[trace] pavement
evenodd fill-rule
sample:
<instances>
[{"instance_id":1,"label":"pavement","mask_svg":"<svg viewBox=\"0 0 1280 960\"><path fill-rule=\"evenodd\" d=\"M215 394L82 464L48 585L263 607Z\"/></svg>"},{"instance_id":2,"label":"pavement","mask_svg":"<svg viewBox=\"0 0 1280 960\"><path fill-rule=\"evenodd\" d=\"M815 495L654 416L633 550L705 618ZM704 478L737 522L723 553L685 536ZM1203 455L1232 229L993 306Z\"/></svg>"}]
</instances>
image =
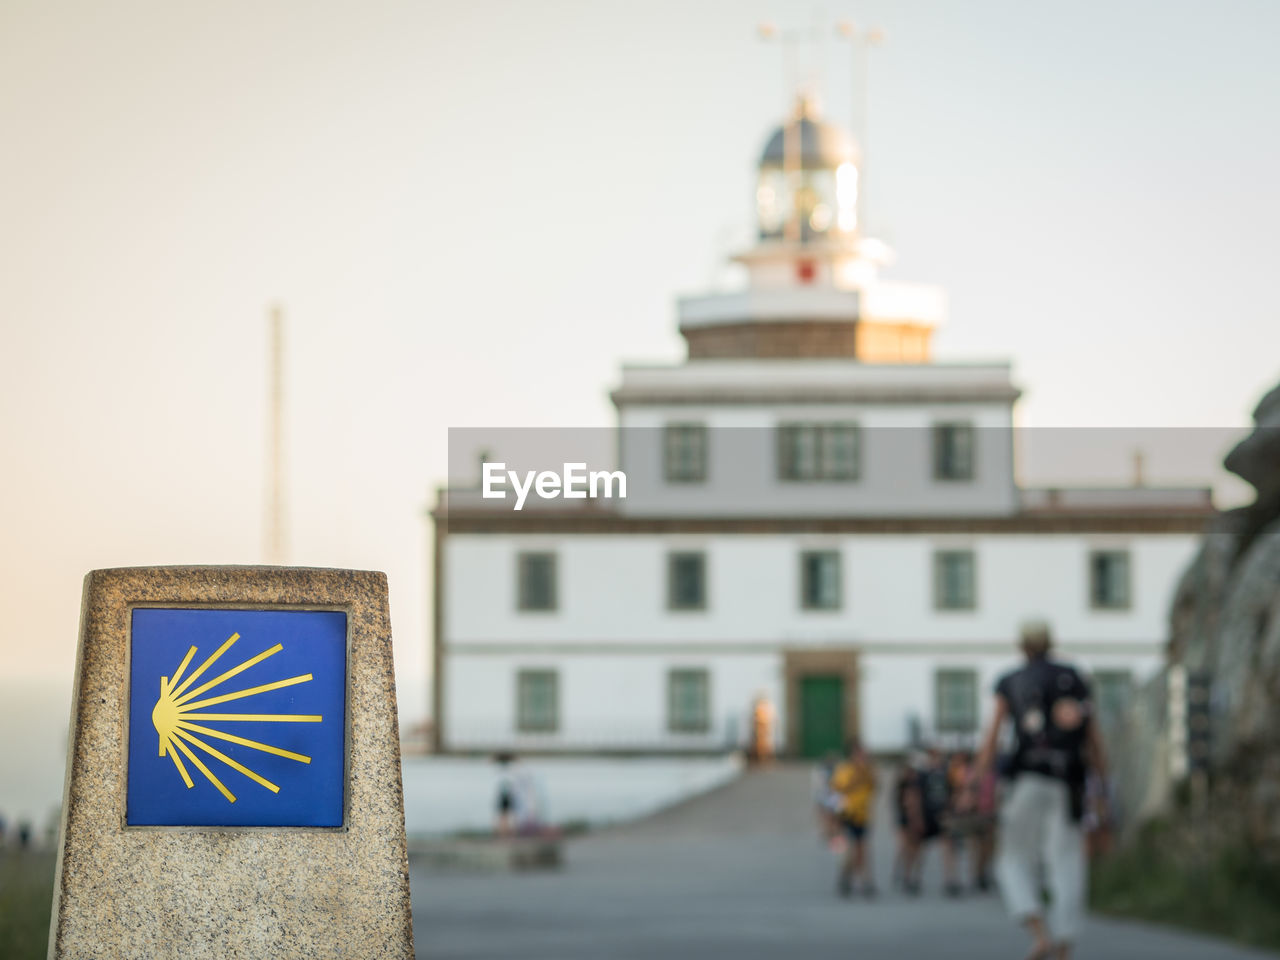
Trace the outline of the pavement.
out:
<instances>
[{"instance_id":1,"label":"pavement","mask_svg":"<svg viewBox=\"0 0 1280 960\"><path fill-rule=\"evenodd\" d=\"M938 850L930 853L922 896L911 899L891 888L894 836L883 793L873 842L879 897L842 900L835 895L836 857L819 841L809 801L809 770L797 765L750 772L735 782L642 821L608 829L568 842L562 870L536 873L432 872L410 861L418 957L518 960L597 960L810 958L1016 960L1026 955L1026 937L1006 916L997 896L985 895L951 899L943 897ZM1244 960L1275 956L1180 932L1092 917L1074 955L1081 960Z\"/></svg>"}]
</instances>

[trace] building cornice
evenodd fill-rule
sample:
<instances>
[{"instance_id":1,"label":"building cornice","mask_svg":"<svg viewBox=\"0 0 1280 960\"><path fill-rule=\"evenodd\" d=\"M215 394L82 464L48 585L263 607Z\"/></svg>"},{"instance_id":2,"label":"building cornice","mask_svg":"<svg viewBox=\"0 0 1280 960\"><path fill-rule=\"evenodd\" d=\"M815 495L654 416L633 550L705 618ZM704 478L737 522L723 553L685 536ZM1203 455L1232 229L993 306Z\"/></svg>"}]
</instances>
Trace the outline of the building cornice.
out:
<instances>
[{"instance_id":1,"label":"building cornice","mask_svg":"<svg viewBox=\"0 0 1280 960\"><path fill-rule=\"evenodd\" d=\"M567 512L544 510L517 513L513 511L436 509L430 513L441 532L456 534L563 534L567 535L638 534L885 534L1004 534L1146 534L1150 535L1205 534L1217 511L1191 508L1148 513L1110 512L1073 513L1033 512L991 516L721 517L637 516L598 511Z\"/></svg>"},{"instance_id":2,"label":"building cornice","mask_svg":"<svg viewBox=\"0 0 1280 960\"><path fill-rule=\"evenodd\" d=\"M1015 644L1008 640L882 640L863 642L851 640L828 643L769 640L754 641L732 640L633 640L604 641L476 640L447 642L445 652L449 656L514 656L583 654L600 655L668 654L675 655L758 655L801 651L872 655L885 654L927 656L970 655L1006 655L1012 660L1020 656ZM1128 655L1160 655L1166 650L1164 640L1102 639L1061 640L1054 645L1058 654L1067 657L1107 654Z\"/></svg>"},{"instance_id":3,"label":"building cornice","mask_svg":"<svg viewBox=\"0 0 1280 960\"><path fill-rule=\"evenodd\" d=\"M820 387L815 389L758 387L746 389L740 387L723 389L674 386L668 389L629 387L623 386L611 392L609 397L615 406L712 404L720 405L828 404L841 403L876 404L1013 404L1021 395L1021 390L1010 386L949 386L941 389L873 387L852 386L845 388Z\"/></svg>"}]
</instances>

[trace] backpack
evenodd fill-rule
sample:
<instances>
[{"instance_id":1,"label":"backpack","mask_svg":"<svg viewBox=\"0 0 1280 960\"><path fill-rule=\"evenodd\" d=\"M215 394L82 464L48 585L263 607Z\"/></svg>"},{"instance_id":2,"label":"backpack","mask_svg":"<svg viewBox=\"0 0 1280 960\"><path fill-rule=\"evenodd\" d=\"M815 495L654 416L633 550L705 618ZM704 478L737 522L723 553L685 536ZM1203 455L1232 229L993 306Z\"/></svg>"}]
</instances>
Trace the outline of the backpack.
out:
<instances>
[{"instance_id":1,"label":"backpack","mask_svg":"<svg viewBox=\"0 0 1280 960\"><path fill-rule=\"evenodd\" d=\"M1078 673L1069 666L1041 660L1032 662L1001 680L997 690L1005 699L1015 726L1016 742L1012 765L1014 774L1025 771L1049 776L1072 783L1083 780L1084 770L1083 753L1091 714L1087 687Z\"/></svg>"}]
</instances>

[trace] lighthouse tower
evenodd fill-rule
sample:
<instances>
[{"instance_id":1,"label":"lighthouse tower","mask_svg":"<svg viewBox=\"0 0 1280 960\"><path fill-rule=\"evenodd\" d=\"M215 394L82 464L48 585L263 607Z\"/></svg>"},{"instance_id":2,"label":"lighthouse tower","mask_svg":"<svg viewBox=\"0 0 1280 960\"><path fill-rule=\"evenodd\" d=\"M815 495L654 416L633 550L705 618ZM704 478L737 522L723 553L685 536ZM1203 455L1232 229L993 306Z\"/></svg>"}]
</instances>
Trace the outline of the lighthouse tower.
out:
<instances>
[{"instance_id":1,"label":"lighthouse tower","mask_svg":"<svg viewBox=\"0 0 1280 960\"><path fill-rule=\"evenodd\" d=\"M627 364L612 397L618 412L621 462L640 479L618 510L627 514L864 516L1007 515L1017 512L1019 496L1013 471L1012 412L1019 394L1008 363L935 363L931 336L946 314L945 294L937 286L884 280L880 272L893 261L889 246L863 232L860 147L845 129L823 120L811 98L800 96L784 122L768 134L757 164L754 242L732 258L746 268L746 284L739 289L681 298L677 304L678 328L687 345L687 360L673 365ZM669 483L664 463L680 456L706 462L696 481Z\"/></svg>"},{"instance_id":2,"label":"lighthouse tower","mask_svg":"<svg viewBox=\"0 0 1280 960\"><path fill-rule=\"evenodd\" d=\"M887 245L864 234L860 220L860 151L848 132L821 119L811 99L801 96L791 116L769 136L759 161L756 194L757 243L733 257L747 268L749 280L745 291L685 298L678 302L680 329L688 344L689 358L801 358L838 357L872 363L923 363L929 361L932 332L945 315L945 298L937 287L884 282L877 274L893 257Z\"/></svg>"}]
</instances>

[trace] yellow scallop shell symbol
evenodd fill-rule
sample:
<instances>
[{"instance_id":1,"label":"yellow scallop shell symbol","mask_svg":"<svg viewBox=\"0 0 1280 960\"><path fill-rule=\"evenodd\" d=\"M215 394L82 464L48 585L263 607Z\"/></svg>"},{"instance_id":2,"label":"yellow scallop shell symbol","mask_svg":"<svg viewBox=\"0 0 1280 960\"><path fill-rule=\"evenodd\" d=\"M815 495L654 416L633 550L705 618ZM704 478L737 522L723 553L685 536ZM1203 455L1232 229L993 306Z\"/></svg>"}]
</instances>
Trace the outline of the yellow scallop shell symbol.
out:
<instances>
[{"instance_id":1,"label":"yellow scallop shell symbol","mask_svg":"<svg viewBox=\"0 0 1280 960\"><path fill-rule=\"evenodd\" d=\"M188 789L194 785L180 754L184 756L233 804L237 798L192 750L191 745L277 794L279 787L207 743L198 734L309 764L310 757L192 722L262 721L275 722L321 722L320 715L265 714L200 712L205 708L310 681L311 673L202 699L196 698L284 649L279 643L193 689L187 689L241 637L235 633L183 681L182 676L197 652L197 647L191 647L172 677L160 677L160 693L151 716L159 738L159 756L169 755Z\"/></svg>"}]
</instances>

